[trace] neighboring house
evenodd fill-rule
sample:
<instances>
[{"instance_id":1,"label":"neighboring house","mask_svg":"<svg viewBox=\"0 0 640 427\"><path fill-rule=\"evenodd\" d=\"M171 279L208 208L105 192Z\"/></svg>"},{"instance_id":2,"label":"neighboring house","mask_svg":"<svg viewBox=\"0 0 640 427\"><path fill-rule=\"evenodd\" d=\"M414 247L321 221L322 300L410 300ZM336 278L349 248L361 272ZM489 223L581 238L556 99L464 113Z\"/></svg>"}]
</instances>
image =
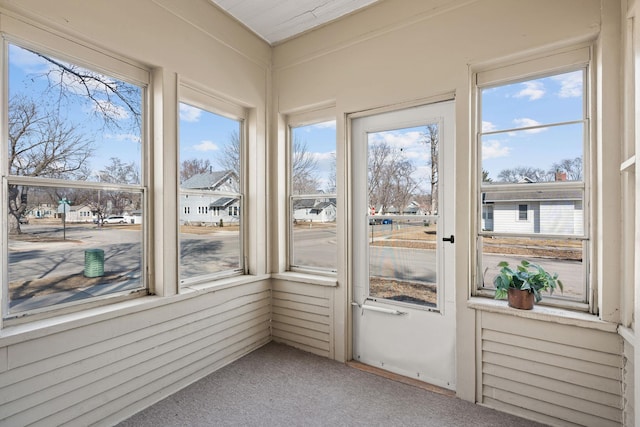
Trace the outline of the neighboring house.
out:
<instances>
[{"instance_id":1,"label":"neighboring house","mask_svg":"<svg viewBox=\"0 0 640 427\"><path fill-rule=\"evenodd\" d=\"M192 192L186 193L181 191L180 200L180 223L191 223L220 224L237 223L239 219L239 199L222 194L215 193L238 193L239 182L236 174L232 171L212 171L207 173L198 174L184 181L180 186L182 190L200 190L196 193Z\"/></svg>"},{"instance_id":2,"label":"neighboring house","mask_svg":"<svg viewBox=\"0 0 640 427\"><path fill-rule=\"evenodd\" d=\"M336 203L335 199L301 199L294 202L293 211L294 209L293 216L295 221L326 222L334 222L336 219Z\"/></svg>"},{"instance_id":3,"label":"neighboring house","mask_svg":"<svg viewBox=\"0 0 640 427\"><path fill-rule=\"evenodd\" d=\"M46 203L44 204L40 204L36 207L26 213L26 216L37 218L47 218L54 217L57 208L52 207L52 205Z\"/></svg>"},{"instance_id":4,"label":"neighboring house","mask_svg":"<svg viewBox=\"0 0 640 427\"><path fill-rule=\"evenodd\" d=\"M71 205L68 209L65 220L67 222L77 222L75 223L84 222L93 222L93 218L94 216L91 208L87 204L77 205L78 206Z\"/></svg>"},{"instance_id":5,"label":"neighboring house","mask_svg":"<svg viewBox=\"0 0 640 427\"><path fill-rule=\"evenodd\" d=\"M411 201L409 205L404 208L402 213L405 215L426 215L426 212L422 210L419 203L415 201Z\"/></svg>"},{"instance_id":6,"label":"neighboring house","mask_svg":"<svg viewBox=\"0 0 640 427\"><path fill-rule=\"evenodd\" d=\"M578 235L582 234L583 214L582 195L580 190L555 190L542 192L534 191L493 192L489 191L484 195L482 218L482 229L488 231L513 233L551 234Z\"/></svg>"}]
</instances>

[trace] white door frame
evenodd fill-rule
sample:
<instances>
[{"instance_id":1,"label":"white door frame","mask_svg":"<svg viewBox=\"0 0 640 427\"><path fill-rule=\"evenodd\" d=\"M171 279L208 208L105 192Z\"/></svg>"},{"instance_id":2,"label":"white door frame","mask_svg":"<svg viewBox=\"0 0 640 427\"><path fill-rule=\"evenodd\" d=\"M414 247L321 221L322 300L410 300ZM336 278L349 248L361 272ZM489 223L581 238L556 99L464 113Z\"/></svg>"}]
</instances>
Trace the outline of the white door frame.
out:
<instances>
[{"instance_id":1,"label":"white door frame","mask_svg":"<svg viewBox=\"0 0 640 427\"><path fill-rule=\"evenodd\" d=\"M453 100L364 116L350 117L350 175L349 200L352 214L350 220L351 247L349 252L351 261L349 276L351 280L349 288L348 301L357 305L350 306L350 340L352 358L371 365L450 389L455 389L455 324L454 245L441 240L442 236L454 235L455 189L454 157L455 131L455 105ZM438 233L439 271L438 308L434 309L367 300L365 310L355 294L362 291L364 273L368 284L368 247L362 229L362 222L366 216L366 195L362 196L363 180L366 188L366 133L411 127L439 120L441 124L440 145L439 188L441 212L446 214L440 216ZM396 366L405 363L391 357L388 364L379 352L387 343L373 344L373 360L357 353L363 352L363 345L358 343L358 333L367 333L364 323L372 323L376 335L392 341L398 336L404 335L404 340L410 340L411 333L378 332L386 327L403 331L406 320L399 319L411 319L419 325L420 332L416 334L416 341L434 341L426 345L416 346L412 342L407 348L412 352L424 354L419 362L432 366L425 369L415 365L415 360L409 360L407 366ZM417 112L420 118L416 119L412 112ZM399 359L408 359L402 355ZM373 121L384 121L380 124ZM431 332L424 331L430 328Z\"/></svg>"}]
</instances>

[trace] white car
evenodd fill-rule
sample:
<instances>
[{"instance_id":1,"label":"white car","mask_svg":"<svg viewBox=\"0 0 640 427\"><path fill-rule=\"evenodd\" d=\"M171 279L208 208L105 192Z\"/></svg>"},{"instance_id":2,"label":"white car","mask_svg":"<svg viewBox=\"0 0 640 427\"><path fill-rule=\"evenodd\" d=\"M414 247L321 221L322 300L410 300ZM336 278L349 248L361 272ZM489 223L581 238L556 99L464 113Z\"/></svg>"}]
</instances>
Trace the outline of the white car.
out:
<instances>
[{"instance_id":1,"label":"white car","mask_svg":"<svg viewBox=\"0 0 640 427\"><path fill-rule=\"evenodd\" d=\"M126 223L126 221L124 217L122 216L110 216L106 218L102 221L106 224L122 224Z\"/></svg>"}]
</instances>

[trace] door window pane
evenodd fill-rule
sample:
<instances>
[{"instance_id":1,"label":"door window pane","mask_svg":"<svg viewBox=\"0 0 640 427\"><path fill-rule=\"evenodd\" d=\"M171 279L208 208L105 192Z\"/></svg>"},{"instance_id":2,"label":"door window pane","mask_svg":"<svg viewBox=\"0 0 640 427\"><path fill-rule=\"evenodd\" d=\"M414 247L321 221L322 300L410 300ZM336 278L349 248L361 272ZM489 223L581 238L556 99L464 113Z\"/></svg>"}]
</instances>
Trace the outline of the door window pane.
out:
<instances>
[{"instance_id":1,"label":"door window pane","mask_svg":"<svg viewBox=\"0 0 640 427\"><path fill-rule=\"evenodd\" d=\"M438 201L439 180L438 176L439 126L435 123L424 126L368 134L369 252L369 295L373 297L437 307L438 261L437 251Z\"/></svg>"}]
</instances>

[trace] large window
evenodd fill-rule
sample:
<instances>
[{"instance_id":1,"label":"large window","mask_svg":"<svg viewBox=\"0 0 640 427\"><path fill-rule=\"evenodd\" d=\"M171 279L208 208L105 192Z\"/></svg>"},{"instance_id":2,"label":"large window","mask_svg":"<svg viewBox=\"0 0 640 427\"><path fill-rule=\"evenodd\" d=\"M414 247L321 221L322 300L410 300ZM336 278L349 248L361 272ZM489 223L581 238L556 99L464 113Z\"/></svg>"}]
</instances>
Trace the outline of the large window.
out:
<instances>
[{"instance_id":1,"label":"large window","mask_svg":"<svg viewBox=\"0 0 640 427\"><path fill-rule=\"evenodd\" d=\"M315 124L291 127L289 140L290 184L290 225L289 265L291 269L335 272L337 260L336 231L337 202L336 195L336 141L335 120Z\"/></svg>"},{"instance_id":2,"label":"large window","mask_svg":"<svg viewBox=\"0 0 640 427\"><path fill-rule=\"evenodd\" d=\"M564 293L555 295L560 300L587 303L589 294L587 260L589 242L588 213L586 209L589 185L588 62L588 58L583 61L576 61L562 70L551 73L540 70L539 74L522 79L516 72L509 79L510 68L478 74L478 133L479 177L478 182L478 288L492 290L498 262L505 260L515 266L522 258L541 265L548 271L557 272L565 287ZM518 64L525 71L527 64Z\"/></svg>"},{"instance_id":3,"label":"large window","mask_svg":"<svg viewBox=\"0 0 640 427\"><path fill-rule=\"evenodd\" d=\"M180 193L179 197L180 281L183 285L210 278L242 273L244 261L242 254L242 217L243 213L242 180L242 141L243 131L241 119L223 116L186 102L180 104Z\"/></svg>"},{"instance_id":4,"label":"large window","mask_svg":"<svg viewBox=\"0 0 640 427\"><path fill-rule=\"evenodd\" d=\"M8 73L7 114L3 147L5 155L2 167L3 183L3 240L8 243L3 254L3 316L11 317L102 298L128 294L145 289L143 253L143 233L146 196L143 177L143 104L146 82L132 83L36 49L4 42L8 60L4 72ZM114 59L105 60L113 65Z\"/></svg>"}]
</instances>

